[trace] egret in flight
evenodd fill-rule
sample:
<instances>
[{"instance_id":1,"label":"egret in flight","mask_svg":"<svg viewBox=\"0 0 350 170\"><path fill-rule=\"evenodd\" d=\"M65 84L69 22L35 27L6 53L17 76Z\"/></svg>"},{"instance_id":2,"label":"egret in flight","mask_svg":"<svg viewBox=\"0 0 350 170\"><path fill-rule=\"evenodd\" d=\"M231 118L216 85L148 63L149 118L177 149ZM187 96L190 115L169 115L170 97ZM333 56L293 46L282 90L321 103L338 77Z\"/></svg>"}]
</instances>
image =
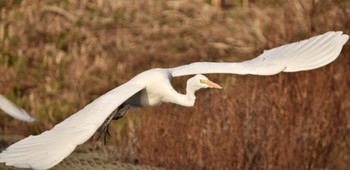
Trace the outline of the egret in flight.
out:
<instances>
[{"instance_id":1,"label":"egret in flight","mask_svg":"<svg viewBox=\"0 0 350 170\"><path fill-rule=\"evenodd\" d=\"M216 73L266 75L273 75L282 72L294 72L314 69L325 65L336 59L340 53L343 46L347 41L349 36L340 32L327 32L327 33L305 40L285 45L269 50L264 51L261 55L253 59L241 62L199 62L172 68L156 68L145 71L137 75L132 79L101 96L51 129L35 136L30 136L19 141L10 146L0 154L0 162L4 162L9 166L13 166L22 168L45 169L51 168L60 162L66 157L73 152L76 146L86 142L96 131L102 125L103 132L108 133L108 125L111 120L121 118L126 111L128 107L142 107L159 105L164 102L169 102L188 107L194 106L195 100L195 92L200 89L205 88L222 88L217 84L212 82L202 74ZM174 90L171 84L172 78L185 75L196 75L187 81L186 94L181 94Z\"/></svg>"},{"instance_id":2,"label":"egret in flight","mask_svg":"<svg viewBox=\"0 0 350 170\"><path fill-rule=\"evenodd\" d=\"M4 96L0 94L0 109L4 111L4 112L17 119L27 122L32 122L36 120L28 114L24 109L18 107L5 97Z\"/></svg>"}]
</instances>

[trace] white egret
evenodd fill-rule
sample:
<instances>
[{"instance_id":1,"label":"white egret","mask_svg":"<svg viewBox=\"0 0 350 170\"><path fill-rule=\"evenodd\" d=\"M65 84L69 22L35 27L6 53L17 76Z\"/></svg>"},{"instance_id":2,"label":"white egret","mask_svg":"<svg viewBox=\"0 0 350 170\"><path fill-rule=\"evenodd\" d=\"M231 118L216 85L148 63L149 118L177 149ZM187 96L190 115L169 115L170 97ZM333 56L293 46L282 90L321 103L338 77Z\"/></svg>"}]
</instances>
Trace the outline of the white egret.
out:
<instances>
[{"instance_id":1,"label":"white egret","mask_svg":"<svg viewBox=\"0 0 350 170\"><path fill-rule=\"evenodd\" d=\"M309 39L294 43L285 45L266 51L256 58L247 61L231 63L219 62L200 62L173 68L158 68L145 71L139 74L127 82L99 97L79 111L55 126L52 129L35 136L30 136L10 146L0 154L0 162L4 162L9 166L14 166L23 168L46 169L53 167L70 154L77 146L87 141L113 112L119 114L110 117L120 118L124 112L117 113L120 108L127 105L139 107L160 105L163 102L169 102L185 106L193 106L195 101L195 91L204 88L220 88L220 86L210 81L203 75L197 75L187 81L187 90L186 94L180 94L175 91L171 84L171 79L178 76L198 74L215 73L245 74L264 75L272 75L282 72L293 72L314 69L325 65L336 59L340 53L349 36L340 32L329 32ZM107 120L105 126L108 126L109 120Z\"/></svg>"},{"instance_id":2,"label":"white egret","mask_svg":"<svg viewBox=\"0 0 350 170\"><path fill-rule=\"evenodd\" d=\"M4 112L17 119L28 122L32 122L36 120L28 114L24 109L18 107L5 97L4 96L0 94L0 109L4 111Z\"/></svg>"}]
</instances>

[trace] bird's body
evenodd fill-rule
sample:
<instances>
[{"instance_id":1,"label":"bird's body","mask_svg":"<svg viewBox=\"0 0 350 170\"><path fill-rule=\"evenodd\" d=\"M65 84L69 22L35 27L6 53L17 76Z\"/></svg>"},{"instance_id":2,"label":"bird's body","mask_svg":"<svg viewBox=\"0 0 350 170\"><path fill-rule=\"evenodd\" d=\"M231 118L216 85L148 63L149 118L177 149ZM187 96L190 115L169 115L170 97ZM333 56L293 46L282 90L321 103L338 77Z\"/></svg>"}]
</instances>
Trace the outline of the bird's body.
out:
<instances>
[{"instance_id":1,"label":"bird's body","mask_svg":"<svg viewBox=\"0 0 350 170\"><path fill-rule=\"evenodd\" d=\"M343 46L349 38L349 36L340 32L329 32L327 33L313 37L309 39L268 50L256 58L247 61L230 63L199 62L173 68L152 69L142 72L127 82L119 86L96 99L92 102L51 129L35 136L30 136L17 142L9 147L0 154L0 162L4 162L8 165L24 168L45 169L51 168L60 162L74 150L76 146L81 144L88 140L114 111L125 105L137 107L154 106L158 105L164 102L169 102L185 106L193 106L195 101L195 91L204 88L221 88L220 86L210 81L201 74L216 73L238 74L273 75L282 72L294 72L314 69L325 65L333 61L338 57ZM198 74L187 81L186 94L181 94L175 91L170 83L173 77Z\"/></svg>"},{"instance_id":2,"label":"bird's body","mask_svg":"<svg viewBox=\"0 0 350 170\"><path fill-rule=\"evenodd\" d=\"M167 69L163 69L158 68L145 71L134 77L131 81L134 81L143 82L145 87L140 91L135 94L125 101L125 104L135 107L136 107L158 106L167 100L162 97L166 96L165 92L175 91L172 86L171 83L172 77L170 73ZM158 87L152 85L157 84L157 82L161 82L163 83L158 83ZM152 77L152 79L148 79L147 77ZM160 89L167 89L165 90L158 90Z\"/></svg>"}]
</instances>

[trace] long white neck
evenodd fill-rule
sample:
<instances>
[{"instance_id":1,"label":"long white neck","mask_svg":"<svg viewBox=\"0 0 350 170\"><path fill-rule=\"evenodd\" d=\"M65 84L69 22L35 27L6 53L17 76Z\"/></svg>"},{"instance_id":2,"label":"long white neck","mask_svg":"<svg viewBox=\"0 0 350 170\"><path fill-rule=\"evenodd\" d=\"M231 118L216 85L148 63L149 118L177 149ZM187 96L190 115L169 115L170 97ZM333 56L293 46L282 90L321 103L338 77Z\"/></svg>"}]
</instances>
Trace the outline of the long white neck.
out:
<instances>
[{"instance_id":1,"label":"long white neck","mask_svg":"<svg viewBox=\"0 0 350 170\"><path fill-rule=\"evenodd\" d=\"M199 88L195 86L189 81L188 80L186 90L186 94L182 94L177 92L174 90L169 94L163 98L164 103L165 102L169 102L184 106L189 107L195 106L194 105L196 99L195 94L195 92L200 89Z\"/></svg>"},{"instance_id":2,"label":"long white neck","mask_svg":"<svg viewBox=\"0 0 350 170\"><path fill-rule=\"evenodd\" d=\"M191 85L191 83L187 83L186 91L186 95L184 95L187 99L187 101L189 105L189 106L193 106L195 102L196 98L195 93L198 89L199 91L199 89Z\"/></svg>"}]
</instances>

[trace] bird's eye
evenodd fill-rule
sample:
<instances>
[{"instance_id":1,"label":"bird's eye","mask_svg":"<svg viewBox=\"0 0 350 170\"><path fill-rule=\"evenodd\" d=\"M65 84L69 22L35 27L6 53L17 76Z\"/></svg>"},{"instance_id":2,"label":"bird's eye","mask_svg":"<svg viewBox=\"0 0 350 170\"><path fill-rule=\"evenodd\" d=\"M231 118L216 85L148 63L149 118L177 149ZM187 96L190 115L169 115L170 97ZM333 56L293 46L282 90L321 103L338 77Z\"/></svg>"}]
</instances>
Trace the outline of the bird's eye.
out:
<instances>
[{"instance_id":1,"label":"bird's eye","mask_svg":"<svg viewBox=\"0 0 350 170\"><path fill-rule=\"evenodd\" d=\"M205 84L207 84L207 80L203 79L200 79L200 83Z\"/></svg>"}]
</instances>

